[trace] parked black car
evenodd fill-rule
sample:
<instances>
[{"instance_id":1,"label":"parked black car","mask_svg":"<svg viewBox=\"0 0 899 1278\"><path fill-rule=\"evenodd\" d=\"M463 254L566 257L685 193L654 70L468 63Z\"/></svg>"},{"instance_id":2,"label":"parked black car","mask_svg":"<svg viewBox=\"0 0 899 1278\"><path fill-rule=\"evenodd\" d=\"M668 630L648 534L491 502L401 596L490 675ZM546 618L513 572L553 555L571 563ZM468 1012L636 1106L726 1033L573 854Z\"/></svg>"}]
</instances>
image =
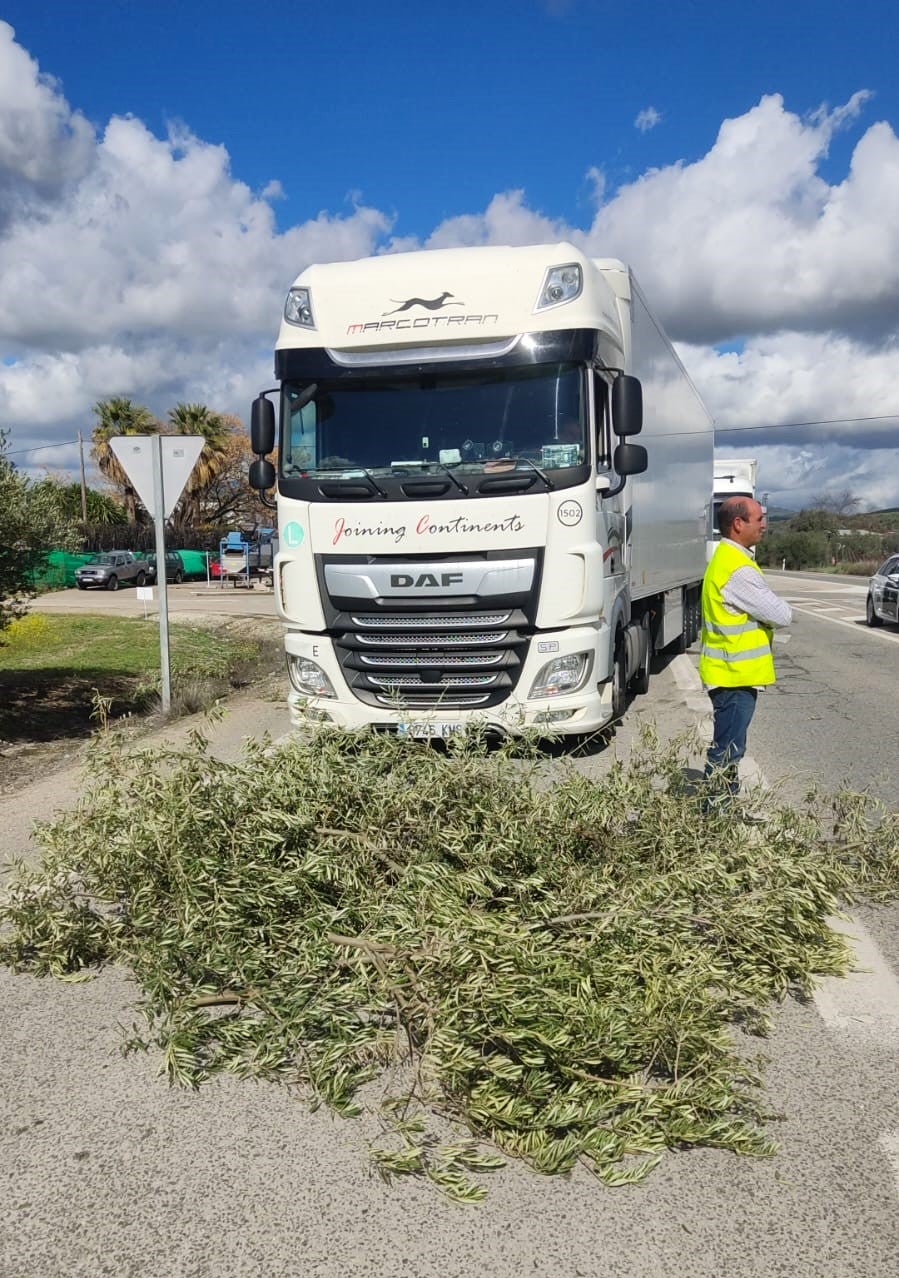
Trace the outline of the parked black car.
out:
<instances>
[{"instance_id":1,"label":"parked black car","mask_svg":"<svg viewBox=\"0 0 899 1278\"><path fill-rule=\"evenodd\" d=\"M179 584L185 579L185 570L183 561L179 551L165 551L166 567L166 581ZM148 562L147 577L148 582L155 582L157 578L157 557L155 553L150 553L147 558Z\"/></svg>"}]
</instances>

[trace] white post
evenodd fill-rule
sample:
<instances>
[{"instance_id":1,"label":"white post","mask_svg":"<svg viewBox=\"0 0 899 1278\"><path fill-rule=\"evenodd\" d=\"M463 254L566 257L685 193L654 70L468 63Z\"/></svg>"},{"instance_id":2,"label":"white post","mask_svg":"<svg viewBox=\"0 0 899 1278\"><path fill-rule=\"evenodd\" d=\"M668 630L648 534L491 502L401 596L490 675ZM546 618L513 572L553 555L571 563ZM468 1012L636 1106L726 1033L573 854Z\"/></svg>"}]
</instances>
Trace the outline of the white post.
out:
<instances>
[{"instance_id":1,"label":"white post","mask_svg":"<svg viewBox=\"0 0 899 1278\"><path fill-rule=\"evenodd\" d=\"M162 700L163 714L169 714L171 707L171 688L167 596L167 577L165 553L164 516L165 507L163 486L162 437L157 435L152 438L151 448L153 469L154 510L155 539L157 567L157 582L159 590L159 612Z\"/></svg>"}]
</instances>

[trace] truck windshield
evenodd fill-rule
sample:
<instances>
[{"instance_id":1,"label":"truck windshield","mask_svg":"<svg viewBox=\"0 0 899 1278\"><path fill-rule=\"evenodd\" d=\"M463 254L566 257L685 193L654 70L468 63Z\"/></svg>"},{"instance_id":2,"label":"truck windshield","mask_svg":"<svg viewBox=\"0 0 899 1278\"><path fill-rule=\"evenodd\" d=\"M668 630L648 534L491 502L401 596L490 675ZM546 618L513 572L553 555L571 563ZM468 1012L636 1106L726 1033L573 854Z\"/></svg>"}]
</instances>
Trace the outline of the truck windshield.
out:
<instances>
[{"instance_id":1,"label":"truck windshield","mask_svg":"<svg viewBox=\"0 0 899 1278\"><path fill-rule=\"evenodd\" d=\"M304 404L308 382L284 382L282 393L282 432L280 462L283 476L352 478L366 472L369 476L452 473L478 475L511 469L518 463L546 470L577 466L588 460L584 395L585 379L582 366L570 363L405 377L395 374L319 383L313 399Z\"/></svg>"}]
</instances>

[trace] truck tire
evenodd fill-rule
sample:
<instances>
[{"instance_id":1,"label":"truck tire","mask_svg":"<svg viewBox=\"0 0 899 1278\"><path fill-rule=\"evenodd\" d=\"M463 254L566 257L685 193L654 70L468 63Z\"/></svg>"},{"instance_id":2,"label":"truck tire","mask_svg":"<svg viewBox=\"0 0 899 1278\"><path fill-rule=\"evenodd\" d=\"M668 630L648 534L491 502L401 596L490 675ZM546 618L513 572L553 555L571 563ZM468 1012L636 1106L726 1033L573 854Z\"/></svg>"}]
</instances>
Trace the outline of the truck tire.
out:
<instances>
[{"instance_id":1,"label":"truck tire","mask_svg":"<svg viewBox=\"0 0 899 1278\"><path fill-rule=\"evenodd\" d=\"M869 592L866 602L866 622L869 627L874 628L882 625L882 620L875 611L873 599Z\"/></svg>"},{"instance_id":2,"label":"truck tire","mask_svg":"<svg viewBox=\"0 0 899 1278\"><path fill-rule=\"evenodd\" d=\"M646 633L646 645L643 659L631 682L632 691L636 695L646 695L649 691L653 651L652 634L647 617L643 624L642 628Z\"/></svg>"},{"instance_id":3,"label":"truck tire","mask_svg":"<svg viewBox=\"0 0 899 1278\"><path fill-rule=\"evenodd\" d=\"M109 591L116 591L118 588L118 577L114 574L112 574L107 581L105 588Z\"/></svg>"},{"instance_id":4,"label":"truck tire","mask_svg":"<svg viewBox=\"0 0 899 1278\"><path fill-rule=\"evenodd\" d=\"M175 573L173 580L174 584L179 585L183 582L183 573L179 568Z\"/></svg>"},{"instance_id":5,"label":"truck tire","mask_svg":"<svg viewBox=\"0 0 899 1278\"><path fill-rule=\"evenodd\" d=\"M87 588L85 584L80 582L76 582L77 589L82 590L86 590Z\"/></svg>"},{"instance_id":6,"label":"truck tire","mask_svg":"<svg viewBox=\"0 0 899 1278\"><path fill-rule=\"evenodd\" d=\"M681 634L674 642L674 651L679 654L684 654L699 637L701 632L701 606L699 594L693 588L684 591L683 604L683 628Z\"/></svg>"},{"instance_id":7,"label":"truck tire","mask_svg":"<svg viewBox=\"0 0 899 1278\"><path fill-rule=\"evenodd\" d=\"M137 587L144 587L146 580L146 573L142 570L138 572L138 573L135 579L135 583Z\"/></svg>"},{"instance_id":8,"label":"truck tire","mask_svg":"<svg viewBox=\"0 0 899 1278\"><path fill-rule=\"evenodd\" d=\"M614 660L612 676L612 722L618 722L624 717L627 701L626 654L623 632L619 630L616 635Z\"/></svg>"}]
</instances>

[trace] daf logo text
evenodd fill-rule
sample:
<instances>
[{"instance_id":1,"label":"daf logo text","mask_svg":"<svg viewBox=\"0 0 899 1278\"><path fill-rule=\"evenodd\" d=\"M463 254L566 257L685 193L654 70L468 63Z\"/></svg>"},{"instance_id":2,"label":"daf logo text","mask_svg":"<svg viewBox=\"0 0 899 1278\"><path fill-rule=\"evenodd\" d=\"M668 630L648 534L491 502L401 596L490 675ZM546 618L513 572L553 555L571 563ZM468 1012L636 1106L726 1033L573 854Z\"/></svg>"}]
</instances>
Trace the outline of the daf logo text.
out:
<instances>
[{"instance_id":1,"label":"daf logo text","mask_svg":"<svg viewBox=\"0 0 899 1278\"><path fill-rule=\"evenodd\" d=\"M405 573L397 573L391 574L390 581L391 588L400 589L424 589L431 588L444 589L456 585L462 585L464 575L460 572L445 572L437 574L425 572L417 576Z\"/></svg>"}]
</instances>

